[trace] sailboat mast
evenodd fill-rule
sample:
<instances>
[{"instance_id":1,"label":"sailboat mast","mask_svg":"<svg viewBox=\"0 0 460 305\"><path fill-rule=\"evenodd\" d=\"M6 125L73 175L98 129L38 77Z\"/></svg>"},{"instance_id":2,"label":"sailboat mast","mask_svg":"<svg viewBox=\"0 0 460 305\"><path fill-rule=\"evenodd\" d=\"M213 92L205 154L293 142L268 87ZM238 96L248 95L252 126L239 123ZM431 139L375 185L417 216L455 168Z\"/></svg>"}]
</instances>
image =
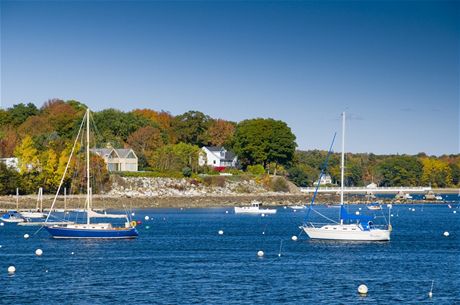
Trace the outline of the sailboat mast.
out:
<instances>
[{"instance_id":1,"label":"sailboat mast","mask_svg":"<svg viewBox=\"0 0 460 305\"><path fill-rule=\"evenodd\" d=\"M87 200L86 198L87 204L87 224L90 224L90 218L89 214L90 206L90 175L89 166L90 162L89 155L89 127L90 121L89 117L90 111L88 107L86 115L86 128L87 126L86 135L86 156L87 162L86 166L87 172Z\"/></svg>"},{"instance_id":2,"label":"sailboat mast","mask_svg":"<svg viewBox=\"0 0 460 305\"><path fill-rule=\"evenodd\" d=\"M345 112L343 112L342 115L342 143L341 162L341 184L340 199L340 203L342 207L344 203L344 161L345 141ZM341 223L343 223L343 221L341 218Z\"/></svg>"}]
</instances>

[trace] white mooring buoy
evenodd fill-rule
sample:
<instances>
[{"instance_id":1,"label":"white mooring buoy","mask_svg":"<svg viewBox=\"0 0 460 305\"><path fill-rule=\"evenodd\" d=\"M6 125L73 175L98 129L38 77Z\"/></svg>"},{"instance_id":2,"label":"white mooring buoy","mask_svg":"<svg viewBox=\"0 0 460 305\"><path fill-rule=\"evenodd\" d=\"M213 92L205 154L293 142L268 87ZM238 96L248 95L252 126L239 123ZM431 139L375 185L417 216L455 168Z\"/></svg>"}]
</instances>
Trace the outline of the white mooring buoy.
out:
<instances>
[{"instance_id":1,"label":"white mooring buoy","mask_svg":"<svg viewBox=\"0 0 460 305\"><path fill-rule=\"evenodd\" d=\"M258 258L259 257L263 257L264 256L264 252L261 250L260 249L257 253Z\"/></svg>"},{"instance_id":2,"label":"white mooring buoy","mask_svg":"<svg viewBox=\"0 0 460 305\"><path fill-rule=\"evenodd\" d=\"M145 216L144 218L147 222L150 218L149 216Z\"/></svg>"},{"instance_id":3,"label":"white mooring buoy","mask_svg":"<svg viewBox=\"0 0 460 305\"><path fill-rule=\"evenodd\" d=\"M368 288L365 284L361 284L360 286L359 284L358 290L359 294L364 295L368 293Z\"/></svg>"},{"instance_id":4,"label":"white mooring buoy","mask_svg":"<svg viewBox=\"0 0 460 305\"><path fill-rule=\"evenodd\" d=\"M16 270L17 269L13 266L9 266L8 269L7 268L9 274L14 274Z\"/></svg>"},{"instance_id":5,"label":"white mooring buoy","mask_svg":"<svg viewBox=\"0 0 460 305\"><path fill-rule=\"evenodd\" d=\"M358 211L355 212L356 215L360 215L360 212Z\"/></svg>"},{"instance_id":6,"label":"white mooring buoy","mask_svg":"<svg viewBox=\"0 0 460 305\"><path fill-rule=\"evenodd\" d=\"M228 210L226 210L225 213L228 214Z\"/></svg>"},{"instance_id":7,"label":"white mooring buoy","mask_svg":"<svg viewBox=\"0 0 460 305\"><path fill-rule=\"evenodd\" d=\"M450 235L448 231L446 231L442 234L446 237L448 237Z\"/></svg>"},{"instance_id":8,"label":"white mooring buoy","mask_svg":"<svg viewBox=\"0 0 460 305\"><path fill-rule=\"evenodd\" d=\"M224 233L224 231L223 230L219 230L218 233L219 235L223 235Z\"/></svg>"},{"instance_id":9,"label":"white mooring buoy","mask_svg":"<svg viewBox=\"0 0 460 305\"><path fill-rule=\"evenodd\" d=\"M133 212L132 211L131 216L135 216L135 213Z\"/></svg>"},{"instance_id":10,"label":"white mooring buoy","mask_svg":"<svg viewBox=\"0 0 460 305\"><path fill-rule=\"evenodd\" d=\"M4 226L4 223L2 222L0 222L0 226Z\"/></svg>"},{"instance_id":11,"label":"white mooring buoy","mask_svg":"<svg viewBox=\"0 0 460 305\"><path fill-rule=\"evenodd\" d=\"M29 234L25 233L27 234L24 234L24 239L28 239L30 237Z\"/></svg>"},{"instance_id":12,"label":"white mooring buoy","mask_svg":"<svg viewBox=\"0 0 460 305\"><path fill-rule=\"evenodd\" d=\"M294 235L295 236L293 236L290 238L294 241L297 241L298 239L298 237Z\"/></svg>"},{"instance_id":13,"label":"white mooring buoy","mask_svg":"<svg viewBox=\"0 0 460 305\"><path fill-rule=\"evenodd\" d=\"M432 294L434 284L434 280L432 280L431 288L429 293L428 294L429 298L432 298L433 294L433 292Z\"/></svg>"},{"instance_id":14,"label":"white mooring buoy","mask_svg":"<svg viewBox=\"0 0 460 305\"><path fill-rule=\"evenodd\" d=\"M35 253L37 257L38 256L41 256L43 253L44 252L40 249L36 249Z\"/></svg>"}]
</instances>

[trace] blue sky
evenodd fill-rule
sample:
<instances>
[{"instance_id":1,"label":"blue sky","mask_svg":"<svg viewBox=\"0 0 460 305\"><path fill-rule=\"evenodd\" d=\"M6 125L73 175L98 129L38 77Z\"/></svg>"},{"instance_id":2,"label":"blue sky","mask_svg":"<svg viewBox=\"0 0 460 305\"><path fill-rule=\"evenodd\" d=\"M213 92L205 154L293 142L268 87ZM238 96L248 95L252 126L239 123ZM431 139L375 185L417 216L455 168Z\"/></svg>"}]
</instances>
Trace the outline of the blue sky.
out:
<instances>
[{"instance_id":1,"label":"blue sky","mask_svg":"<svg viewBox=\"0 0 460 305\"><path fill-rule=\"evenodd\" d=\"M286 121L296 135L299 149L326 149L335 130L340 131L340 113L345 110L351 119L347 122L347 152L412 153L425 152L430 154L459 153L460 4L455 1L406 1L333 1L247 1L5 1L1 0L1 106L5 108L21 102L32 102L40 106L49 98L77 99L96 110L112 107L127 111L136 108L148 108L169 111L175 115L191 110L199 110L213 117L236 121L257 117L270 117Z\"/></svg>"}]
</instances>

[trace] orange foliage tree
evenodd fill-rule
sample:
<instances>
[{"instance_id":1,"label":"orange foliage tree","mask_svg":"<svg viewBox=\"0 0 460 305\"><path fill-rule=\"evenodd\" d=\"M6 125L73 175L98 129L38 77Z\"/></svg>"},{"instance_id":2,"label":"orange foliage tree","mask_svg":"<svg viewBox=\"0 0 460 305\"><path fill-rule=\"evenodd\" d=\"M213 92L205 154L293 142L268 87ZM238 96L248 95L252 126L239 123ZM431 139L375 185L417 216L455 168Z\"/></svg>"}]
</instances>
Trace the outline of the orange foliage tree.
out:
<instances>
[{"instance_id":1,"label":"orange foliage tree","mask_svg":"<svg viewBox=\"0 0 460 305\"><path fill-rule=\"evenodd\" d=\"M207 133L207 137L211 145L216 146L222 146L226 143L230 142L234 134L235 130L235 123L227 121L220 119L216 119L218 120L213 120L208 128Z\"/></svg>"}]
</instances>

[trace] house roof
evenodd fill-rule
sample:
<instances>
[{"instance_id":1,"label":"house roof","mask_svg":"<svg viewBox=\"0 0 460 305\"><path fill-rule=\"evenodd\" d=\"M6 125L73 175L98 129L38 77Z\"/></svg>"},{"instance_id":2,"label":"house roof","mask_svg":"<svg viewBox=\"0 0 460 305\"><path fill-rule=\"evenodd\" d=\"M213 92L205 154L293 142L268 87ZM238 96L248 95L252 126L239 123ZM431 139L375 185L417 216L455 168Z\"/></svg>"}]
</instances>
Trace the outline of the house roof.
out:
<instances>
[{"instance_id":1,"label":"house roof","mask_svg":"<svg viewBox=\"0 0 460 305\"><path fill-rule=\"evenodd\" d=\"M224 159L227 160L232 161L235 157L236 156L233 152L229 151L228 150L225 154Z\"/></svg>"},{"instance_id":2,"label":"house roof","mask_svg":"<svg viewBox=\"0 0 460 305\"><path fill-rule=\"evenodd\" d=\"M123 149L105 148L93 148L95 149L90 149L91 152L95 152L96 153L103 156L107 156L111 154L113 150L114 151L115 151L117 155L121 158L126 158L128 155L132 150L133 149Z\"/></svg>"},{"instance_id":3,"label":"house roof","mask_svg":"<svg viewBox=\"0 0 460 305\"><path fill-rule=\"evenodd\" d=\"M227 150L222 146L206 146L202 147L205 148L211 152L215 153L216 152L220 152L224 149L225 153L223 157L220 157L220 155L219 155L219 159L223 161L233 161L236 156L233 152Z\"/></svg>"},{"instance_id":4,"label":"house roof","mask_svg":"<svg viewBox=\"0 0 460 305\"><path fill-rule=\"evenodd\" d=\"M221 149L225 149L224 147L220 146L203 146L210 151L215 152L223 150Z\"/></svg>"}]
</instances>

